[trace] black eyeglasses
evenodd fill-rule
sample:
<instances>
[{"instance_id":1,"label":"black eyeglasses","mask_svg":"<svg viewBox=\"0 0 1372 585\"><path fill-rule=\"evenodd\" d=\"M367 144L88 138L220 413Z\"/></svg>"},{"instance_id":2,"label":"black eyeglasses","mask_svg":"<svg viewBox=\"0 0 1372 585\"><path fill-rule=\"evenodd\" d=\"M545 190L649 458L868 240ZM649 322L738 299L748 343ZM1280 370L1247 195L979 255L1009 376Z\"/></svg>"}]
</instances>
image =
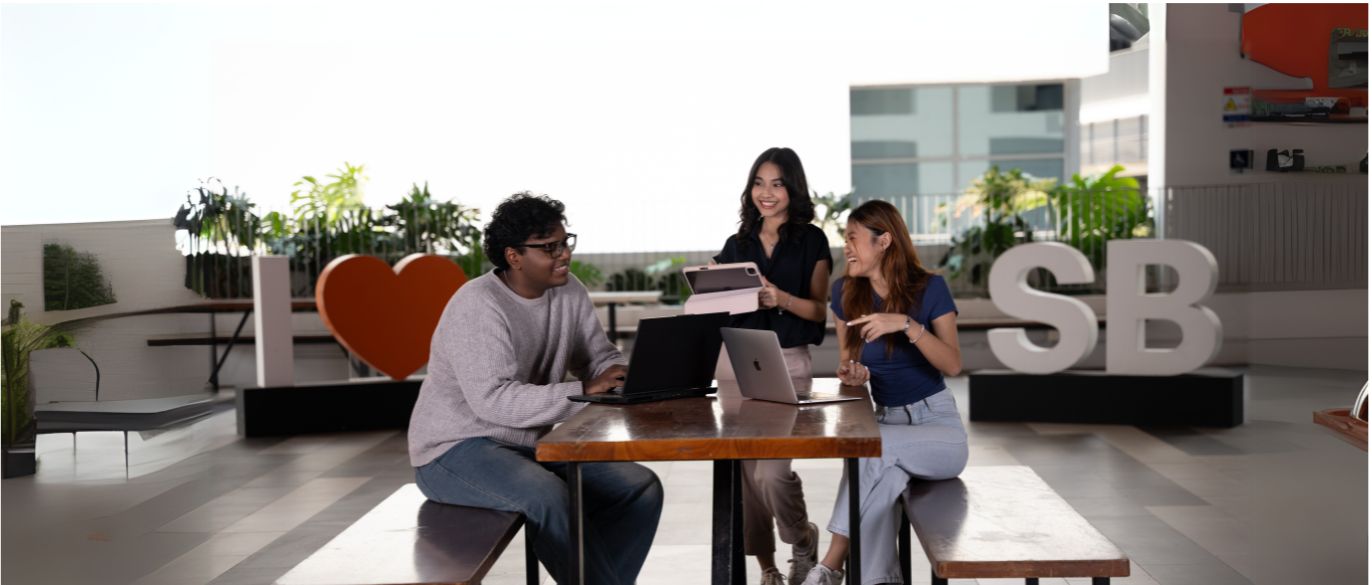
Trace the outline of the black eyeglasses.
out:
<instances>
[{"instance_id":1,"label":"black eyeglasses","mask_svg":"<svg viewBox=\"0 0 1372 585\"><path fill-rule=\"evenodd\" d=\"M528 243L511 245L510 247L521 248L529 248L540 249L552 257L560 256L564 250L569 251L575 251L577 235L570 232L563 240L544 243Z\"/></svg>"}]
</instances>

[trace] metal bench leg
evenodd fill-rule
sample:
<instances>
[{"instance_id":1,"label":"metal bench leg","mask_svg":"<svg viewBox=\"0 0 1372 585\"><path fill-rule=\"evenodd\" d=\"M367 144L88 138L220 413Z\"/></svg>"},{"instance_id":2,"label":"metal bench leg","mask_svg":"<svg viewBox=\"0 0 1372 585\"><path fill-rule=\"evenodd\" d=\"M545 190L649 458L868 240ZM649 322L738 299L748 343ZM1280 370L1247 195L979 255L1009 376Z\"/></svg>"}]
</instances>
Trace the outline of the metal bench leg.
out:
<instances>
[{"instance_id":1,"label":"metal bench leg","mask_svg":"<svg viewBox=\"0 0 1372 585\"><path fill-rule=\"evenodd\" d=\"M931 567L931 585L948 585L948 580L945 578L939 577L935 571Z\"/></svg>"},{"instance_id":2,"label":"metal bench leg","mask_svg":"<svg viewBox=\"0 0 1372 585\"><path fill-rule=\"evenodd\" d=\"M911 585L912 581L912 545L910 535L910 526L902 498L897 504L897 511L899 515L897 540L900 563L902 574L902 582L906 585Z\"/></svg>"},{"instance_id":3,"label":"metal bench leg","mask_svg":"<svg viewBox=\"0 0 1372 585\"><path fill-rule=\"evenodd\" d=\"M534 539L531 533L531 527L526 519L524 527L524 540L526 572L526 585L539 585L540 581L539 576L539 562L534 550Z\"/></svg>"}]
</instances>

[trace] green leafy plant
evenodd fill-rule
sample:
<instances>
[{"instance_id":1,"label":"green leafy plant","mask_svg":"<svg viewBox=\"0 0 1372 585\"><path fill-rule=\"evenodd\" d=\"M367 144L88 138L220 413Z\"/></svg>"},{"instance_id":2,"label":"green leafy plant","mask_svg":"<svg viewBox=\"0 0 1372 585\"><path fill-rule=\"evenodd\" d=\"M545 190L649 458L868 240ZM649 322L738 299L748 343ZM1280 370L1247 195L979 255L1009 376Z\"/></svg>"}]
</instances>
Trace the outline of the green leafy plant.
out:
<instances>
[{"instance_id":1,"label":"green leafy plant","mask_svg":"<svg viewBox=\"0 0 1372 585\"><path fill-rule=\"evenodd\" d=\"M817 225L829 236L838 235L838 241L842 243L845 233L847 216L852 207L852 192L840 195L830 192L822 195L815 191L811 197L815 207Z\"/></svg>"},{"instance_id":2,"label":"green leafy plant","mask_svg":"<svg viewBox=\"0 0 1372 585\"><path fill-rule=\"evenodd\" d=\"M1147 237L1152 234L1153 222L1146 197L1141 193L1137 179L1117 176L1125 167L1116 164L1104 174L1085 178L1078 174L1073 175L1069 183L1058 186L1051 191L1051 202L1057 218L1057 232L1059 240L1081 251L1098 271L1104 266L1106 245L1109 240Z\"/></svg>"},{"instance_id":3,"label":"green leafy plant","mask_svg":"<svg viewBox=\"0 0 1372 585\"><path fill-rule=\"evenodd\" d=\"M662 302L670 304L683 302L690 296L691 292L688 284L680 272L681 267L686 265L686 257L667 257L659 260L643 268L628 268L610 276L606 284L606 289L610 291L646 291L659 290L663 292Z\"/></svg>"},{"instance_id":4,"label":"green leafy plant","mask_svg":"<svg viewBox=\"0 0 1372 585\"><path fill-rule=\"evenodd\" d=\"M187 232L183 249L187 255L186 287L211 298L251 297L251 254L255 252L289 256L292 269L292 295L311 296L320 271L332 260L347 253L374 255L392 264L411 253L430 253L449 256L472 278L492 269L481 247L478 209L434 198L427 187L415 184L400 202L375 210L362 205L363 166L344 163L344 167L323 182L307 175L297 182L290 213L272 212L258 219L246 195L202 187L179 211L173 224Z\"/></svg>"},{"instance_id":5,"label":"green leafy plant","mask_svg":"<svg viewBox=\"0 0 1372 585\"><path fill-rule=\"evenodd\" d=\"M364 165L352 165L345 161L344 166L335 173L325 177L334 180L324 183L311 176L304 176L293 185L299 188L291 193L290 201L296 220L302 223L317 222L328 228L333 228L342 220L346 212L354 210L365 209L362 193L362 186L366 179L363 175Z\"/></svg>"},{"instance_id":6,"label":"green leafy plant","mask_svg":"<svg viewBox=\"0 0 1372 585\"><path fill-rule=\"evenodd\" d=\"M1018 168L1003 172L994 166L981 177L975 180L958 200L955 215L970 213L978 217L978 223L952 238L949 250L939 262L939 266L948 270L950 279L965 281L984 295L992 263L1001 254L1017 244L1033 241L1033 229L1023 217L1026 212L1049 205L1048 191L1053 187L1054 180L1041 180L1024 174ZM946 207L939 210L946 218Z\"/></svg>"},{"instance_id":7,"label":"green leafy plant","mask_svg":"<svg viewBox=\"0 0 1372 585\"><path fill-rule=\"evenodd\" d=\"M250 278L250 254L259 244L262 231L262 220L254 211L255 205L235 187L232 192L217 179L210 179L188 194L186 203L179 208L172 221L174 227L186 236L176 244L186 257L186 287L204 296L221 298L251 295L250 286L244 286L245 275Z\"/></svg>"},{"instance_id":8,"label":"green leafy plant","mask_svg":"<svg viewBox=\"0 0 1372 585\"><path fill-rule=\"evenodd\" d=\"M29 390L29 372L30 354L36 350L59 347L72 347L73 339L69 334L27 321L21 315L22 303L12 299L0 338L3 354L3 369L0 374L0 414L3 418L3 432L1 436L5 446L28 441L34 434L31 398Z\"/></svg>"},{"instance_id":9,"label":"green leafy plant","mask_svg":"<svg viewBox=\"0 0 1372 585\"><path fill-rule=\"evenodd\" d=\"M78 252L70 245L55 243L44 244L43 258L44 310L51 311L77 309L114 303L116 299L111 285L103 274L97 257L92 253Z\"/></svg>"},{"instance_id":10,"label":"green leafy plant","mask_svg":"<svg viewBox=\"0 0 1372 585\"><path fill-rule=\"evenodd\" d=\"M576 260L572 260L568 270L589 289L593 289L601 285L605 280L600 268L593 264Z\"/></svg>"}]
</instances>

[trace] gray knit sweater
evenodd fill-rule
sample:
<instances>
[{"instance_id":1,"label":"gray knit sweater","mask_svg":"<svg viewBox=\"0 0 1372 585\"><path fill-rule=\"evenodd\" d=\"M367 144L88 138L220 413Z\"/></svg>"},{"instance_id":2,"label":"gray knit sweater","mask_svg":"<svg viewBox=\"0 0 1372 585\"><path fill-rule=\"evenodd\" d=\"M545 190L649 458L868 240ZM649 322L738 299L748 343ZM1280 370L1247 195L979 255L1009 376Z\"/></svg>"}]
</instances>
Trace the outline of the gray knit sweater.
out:
<instances>
[{"instance_id":1,"label":"gray knit sweater","mask_svg":"<svg viewBox=\"0 0 1372 585\"><path fill-rule=\"evenodd\" d=\"M597 318L585 287L573 276L566 286L550 289L537 299L524 299L508 288L493 271L465 283L448 303L433 335L428 370L411 418L408 436L411 465L418 467L429 463L466 438L486 437L518 445L532 446L555 425L585 406L566 397L583 393L582 381L563 382L568 373L587 382L612 364L626 364L622 354L609 342Z\"/></svg>"}]
</instances>

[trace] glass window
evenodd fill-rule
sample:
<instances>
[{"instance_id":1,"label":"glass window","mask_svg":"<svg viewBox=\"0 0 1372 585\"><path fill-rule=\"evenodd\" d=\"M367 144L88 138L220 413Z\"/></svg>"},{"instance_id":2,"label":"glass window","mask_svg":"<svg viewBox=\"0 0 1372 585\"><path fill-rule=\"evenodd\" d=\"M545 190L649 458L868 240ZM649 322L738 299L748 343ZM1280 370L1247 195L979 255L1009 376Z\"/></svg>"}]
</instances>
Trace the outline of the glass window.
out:
<instances>
[{"instance_id":1,"label":"glass window","mask_svg":"<svg viewBox=\"0 0 1372 585\"><path fill-rule=\"evenodd\" d=\"M897 89L850 89L850 110L851 153L854 160L927 157L945 157L953 155L953 89L949 87L922 87Z\"/></svg>"},{"instance_id":2,"label":"glass window","mask_svg":"<svg viewBox=\"0 0 1372 585\"><path fill-rule=\"evenodd\" d=\"M914 89L909 88L897 89L874 89L854 90L850 92L850 112L853 116L876 115L906 115L915 113Z\"/></svg>"},{"instance_id":3,"label":"glass window","mask_svg":"<svg viewBox=\"0 0 1372 585\"><path fill-rule=\"evenodd\" d=\"M1037 89L1044 86L1027 85L1019 86L965 86L958 90L958 124L959 156L989 156L1064 152L1064 114L1061 108L1061 84L1055 84L1056 92Z\"/></svg>"},{"instance_id":4,"label":"glass window","mask_svg":"<svg viewBox=\"0 0 1372 585\"><path fill-rule=\"evenodd\" d=\"M865 164L853 166L853 187L856 194L867 199L915 194L918 181L917 164Z\"/></svg>"}]
</instances>

